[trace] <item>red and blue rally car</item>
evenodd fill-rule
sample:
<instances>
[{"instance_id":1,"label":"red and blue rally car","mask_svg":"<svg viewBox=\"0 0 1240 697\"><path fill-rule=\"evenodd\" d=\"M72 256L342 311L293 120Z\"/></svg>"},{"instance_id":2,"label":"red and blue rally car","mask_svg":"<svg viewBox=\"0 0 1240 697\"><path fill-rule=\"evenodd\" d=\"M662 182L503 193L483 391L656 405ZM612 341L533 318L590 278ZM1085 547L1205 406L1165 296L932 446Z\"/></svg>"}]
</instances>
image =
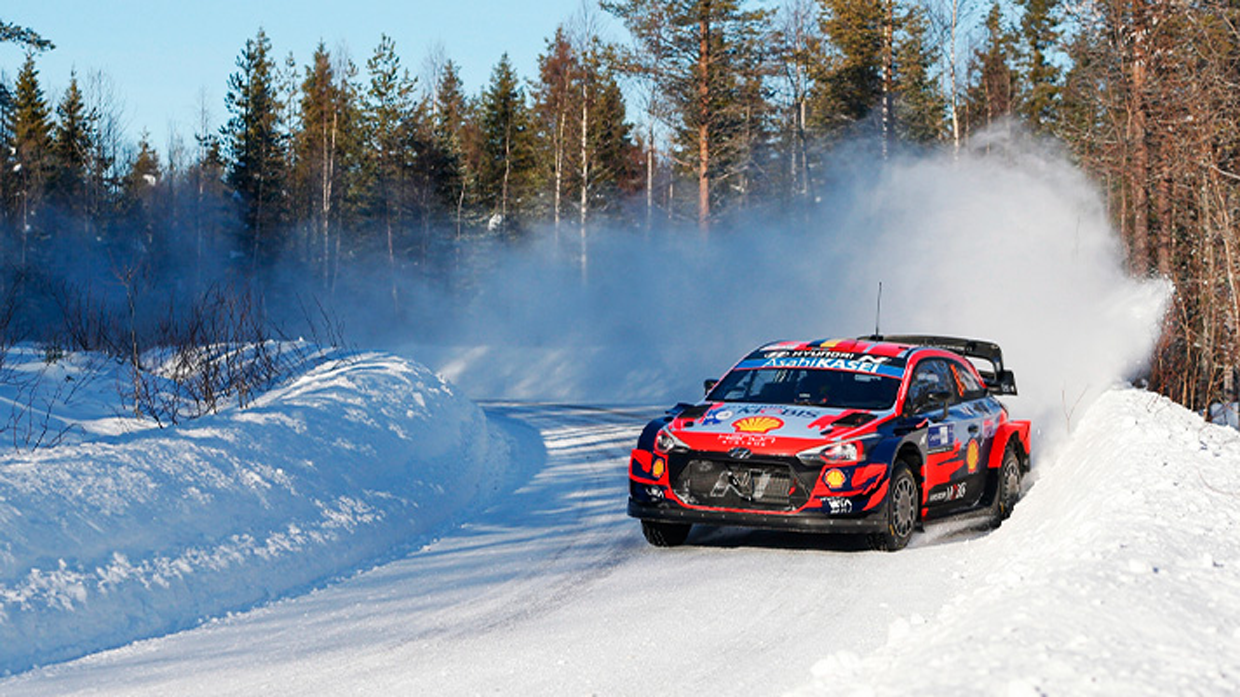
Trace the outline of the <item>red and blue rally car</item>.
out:
<instances>
[{"instance_id":1,"label":"red and blue rally car","mask_svg":"<svg viewBox=\"0 0 1240 697\"><path fill-rule=\"evenodd\" d=\"M1015 376L1004 368L1000 347L991 342L935 336L877 336L855 339L772 343L754 350L718 381L707 380L705 399L697 404L680 404L646 426L631 457L628 514L639 519L646 539L656 547L683 544L693 524L868 534L874 547L893 551L905 547L920 521L982 508L996 528L1011 512L1030 461L1030 422L1013 420L995 395L1016 395Z\"/></svg>"}]
</instances>

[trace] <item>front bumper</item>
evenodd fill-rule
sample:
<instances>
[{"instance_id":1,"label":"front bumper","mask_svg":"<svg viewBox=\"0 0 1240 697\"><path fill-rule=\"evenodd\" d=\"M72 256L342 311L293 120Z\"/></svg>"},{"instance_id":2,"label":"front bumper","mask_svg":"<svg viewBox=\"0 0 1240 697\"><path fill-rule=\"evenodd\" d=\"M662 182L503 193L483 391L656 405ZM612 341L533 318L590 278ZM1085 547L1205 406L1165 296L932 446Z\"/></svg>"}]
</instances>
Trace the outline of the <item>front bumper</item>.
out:
<instances>
[{"instance_id":1,"label":"front bumper","mask_svg":"<svg viewBox=\"0 0 1240 697\"><path fill-rule=\"evenodd\" d=\"M641 519L664 522L700 524L809 532L863 533L884 531L887 525L884 506L879 506L874 512L862 517L833 517L818 511L798 513L759 513L727 510L686 508L672 501L642 502L629 498L627 512L629 516Z\"/></svg>"}]
</instances>

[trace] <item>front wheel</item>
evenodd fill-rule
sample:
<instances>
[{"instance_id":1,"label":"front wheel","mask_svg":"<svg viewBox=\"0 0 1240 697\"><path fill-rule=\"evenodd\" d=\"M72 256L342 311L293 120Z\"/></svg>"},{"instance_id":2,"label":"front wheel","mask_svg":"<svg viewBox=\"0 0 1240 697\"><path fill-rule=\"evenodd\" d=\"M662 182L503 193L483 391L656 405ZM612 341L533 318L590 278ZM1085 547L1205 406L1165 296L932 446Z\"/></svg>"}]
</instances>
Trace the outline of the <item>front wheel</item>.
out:
<instances>
[{"instance_id":1,"label":"front wheel","mask_svg":"<svg viewBox=\"0 0 1240 697\"><path fill-rule=\"evenodd\" d=\"M656 547L672 547L681 545L686 539L691 529L691 524L657 522L642 519L641 524L642 532L647 542Z\"/></svg>"},{"instance_id":2,"label":"front wheel","mask_svg":"<svg viewBox=\"0 0 1240 697\"><path fill-rule=\"evenodd\" d=\"M1014 447L1009 447L1005 453L995 486L995 491L990 508L990 515L989 524L991 528L998 528L1011 514L1013 508L1019 497L1021 488L1022 472L1019 456Z\"/></svg>"},{"instance_id":3,"label":"front wheel","mask_svg":"<svg viewBox=\"0 0 1240 697\"><path fill-rule=\"evenodd\" d=\"M919 495L917 483L906 464L898 462L891 478L887 505L886 528L883 532L873 534L871 538L872 546L876 549L894 552L904 548L910 540L916 526L919 501Z\"/></svg>"}]
</instances>

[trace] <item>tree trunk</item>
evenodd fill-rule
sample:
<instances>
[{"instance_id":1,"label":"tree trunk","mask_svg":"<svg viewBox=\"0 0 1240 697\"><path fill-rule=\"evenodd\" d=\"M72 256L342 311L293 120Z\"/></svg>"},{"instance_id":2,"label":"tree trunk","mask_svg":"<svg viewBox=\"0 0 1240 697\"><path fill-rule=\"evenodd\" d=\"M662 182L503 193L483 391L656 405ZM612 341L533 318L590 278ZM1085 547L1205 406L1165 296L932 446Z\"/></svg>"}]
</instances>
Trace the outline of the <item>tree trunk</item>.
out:
<instances>
[{"instance_id":1,"label":"tree trunk","mask_svg":"<svg viewBox=\"0 0 1240 697\"><path fill-rule=\"evenodd\" d=\"M710 0L702 0L699 19L698 92L699 110L698 119L698 217L699 227L703 234L708 233L710 214L710 184L709 177L710 155L710 67Z\"/></svg>"}]
</instances>

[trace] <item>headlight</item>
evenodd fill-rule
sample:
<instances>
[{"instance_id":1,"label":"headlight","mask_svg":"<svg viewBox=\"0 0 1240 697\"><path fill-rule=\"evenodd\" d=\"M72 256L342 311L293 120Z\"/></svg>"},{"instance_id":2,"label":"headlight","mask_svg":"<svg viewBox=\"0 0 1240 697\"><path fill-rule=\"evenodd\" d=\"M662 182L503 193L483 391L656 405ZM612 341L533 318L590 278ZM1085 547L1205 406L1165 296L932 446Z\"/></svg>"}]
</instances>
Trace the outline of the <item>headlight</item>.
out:
<instances>
[{"instance_id":1,"label":"headlight","mask_svg":"<svg viewBox=\"0 0 1240 697\"><path fill-rule=\"evenodd\" d=\"M824 463L841 464L860 462L864 455L864 448L860 439L837 443L831 443L800 452L797 456L801 461L811 465Z\"/></svg>"},{"instance_id":2,"label":"headlight","mask_svg":"<svg viewBox=\"0 0 1240 697\"><path fill-rule=\"evenodd\" d=\"M655 448L657 452L666 453L676 450L687 450L688 446L670 433L666 426L657 433L655 440Z\"/></svg>"}]
</instances>

